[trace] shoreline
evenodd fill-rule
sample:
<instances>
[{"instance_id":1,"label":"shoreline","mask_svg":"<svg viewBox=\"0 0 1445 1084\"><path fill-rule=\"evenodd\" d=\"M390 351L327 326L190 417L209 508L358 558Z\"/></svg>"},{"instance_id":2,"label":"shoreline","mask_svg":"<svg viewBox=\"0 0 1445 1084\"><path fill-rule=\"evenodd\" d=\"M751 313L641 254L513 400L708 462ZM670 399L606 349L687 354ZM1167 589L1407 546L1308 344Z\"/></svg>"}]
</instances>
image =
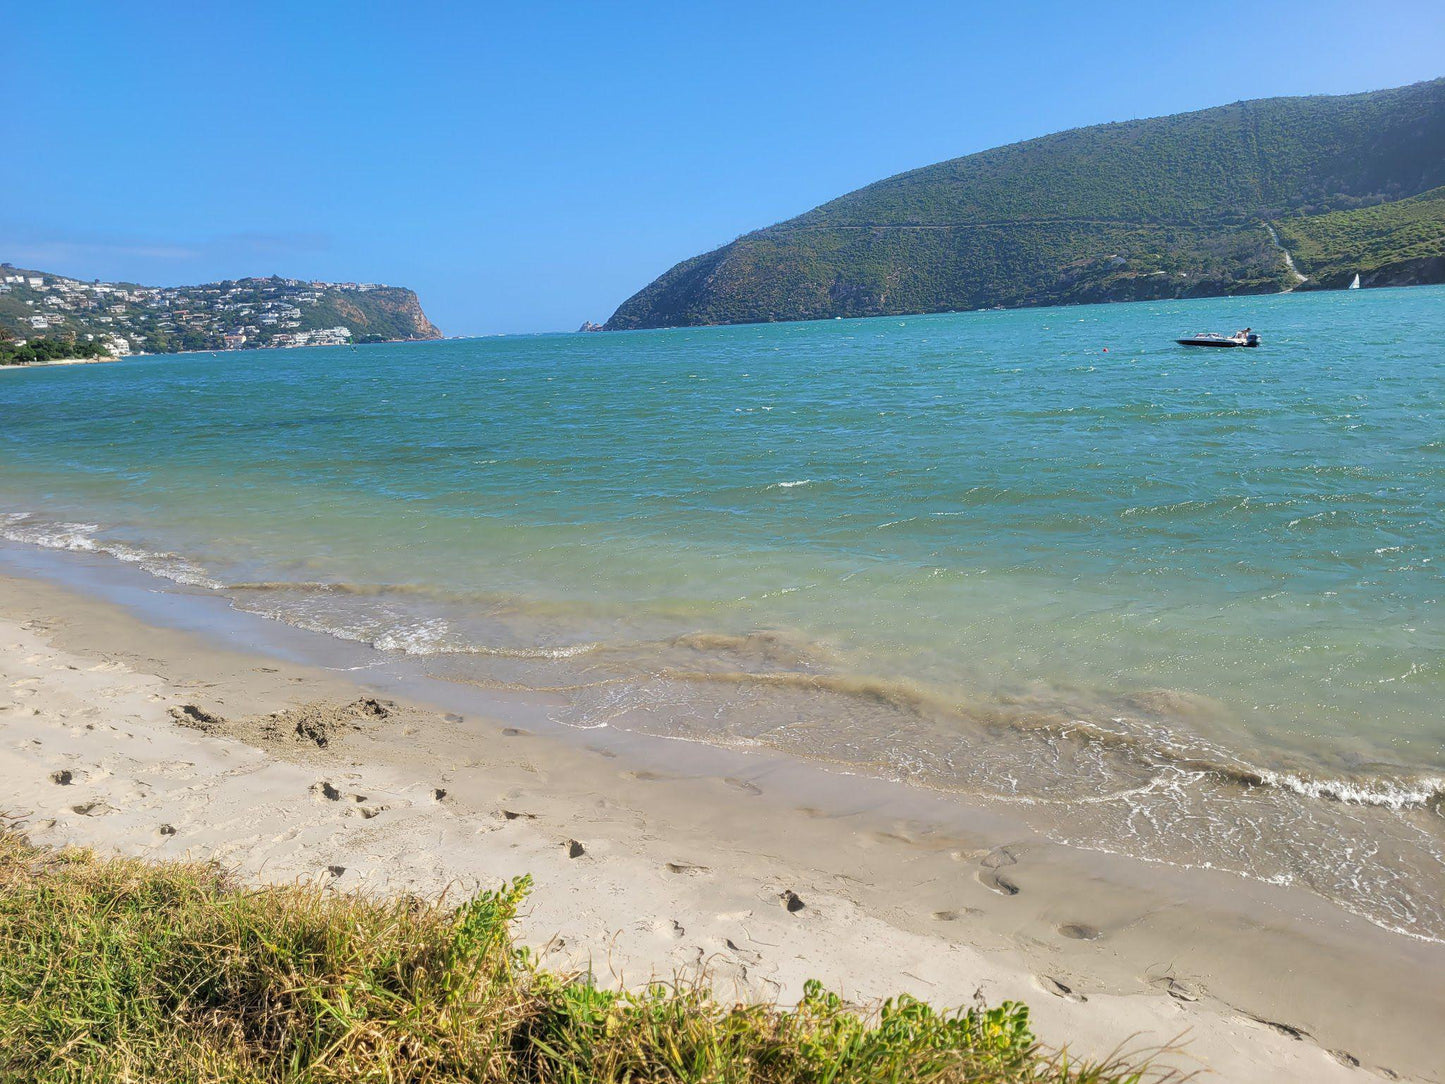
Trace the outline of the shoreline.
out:
<instances>
[{"instance_id":1,"label":"shoreline","mask_svg":"<svg viewBox=\"0 0 1445 1084\"><path fill-rule=\"evenodd\" d=\"M0 365L0 371L25 369L43 367L102 364L111 363L120 361L127 356L141 356L139 355L122 355L91 358L76 358L56 359L45 361L24 362Z\"/></svg>"},{"instance_id":2,"label":"shoreline","mask_svg":"<svg viewBox=\"0 0 1445 1084\"><path fill-rule=\"evenodd\" d=\"M308 660L314 635L141 586L142 573L109 595L78 573L67 589L15 546L0 550L3 772L17 781L13 803L33 841L85 843L130 854L216 858L253 881L319 877L339 888L384 892L466 891L529 871L544 889L522 935L560 960L630 984L705 962L729 992L796 998L805 979L817 976L864 1002L904 989L940 1006L1016 997L1031 1003L1043 1041L1100 1056L1122 1043L1158 1047L1188 1031L1189 1067L1202 1063L1227 1080L1358 1080L1350 1060L1415 1079L1440 1081L1428 1034L1445 1009L1445 949L1385 932L1304 892L1244 881L1231 874L1166 867L1056 845L995 813L968 809L960 800L767 755L611 731L569 732L547 722L545 697L506 697L388 674L371 648L333 644ZM383 719L345 708L367 696L394 703Z\"/></svg>"},{"instance_id":3,"label":"shoreline","mask_svg":"<svg viewBox=\"0 0 1445 1084\"><path fill-rule=\"evenodd\" d=\"M112 363L137 358L163 358L207 354L215 356L225 353L260 352L269 350L349 348L443 341L445 337L433 338L387 339L376 342L266 347L223 347L212 350L198 350L155 353L141 351L95 358L71 358L0 365L0 371L58 366L101 364Z\"/></svg>"},{"instance_id":4,"label":"shoreline","mask_svg":"<svg viewBox=\"0 0 1445 1084\"><path fill-rule=\"evenodd\" d=\"M204 635L286 648L301 660L368 670L368 678L414 698L531 721L561 741L576 743L578 730L630 757L669 769L689 742L713 751L692 753L708 775L727 776L724 750L767 751L780 762L804 761L817 776L863 778L891 804L907 793L929 823L952 823L960 806L989 811L1024 834L1040 833L1065 847L1180 868L1234 874L1265 885L1297 886L1391 933L1443 945L1438 893L1429 878L1438 855L1440 778L1432 771L1374 759L1369 746L1324 748L1292 743L1289 725L1269 734L1275 748L1234 744L1207 729L1217 705L1187 690L1209 686L1209 680L1100 694L1046 683L990 698L877 665L858 667L784 623L747 632L692 624L648 629L644 636L572 635L554 650L555 629L509 620L528 611L526 598L507 596L499 623L457 636L470 604L397 610L375 624L365 606L348 623L266 601L292 589L349 599L389 596L410 607L411 587L228 576L173 552L106 541L95 524L47 522L21 512L0 515L0 549L34 573L140 609L148 619L182 623ZM1120 751L1106 765L1085 759L1100 749ZM1210 845L1211 838L1254 841L1245 847ZM483 613L497 608L496 598L483 595ZM790 727L791 711L813 725ZM1130 759L1149 765L1142 777Z\"/></svg>"}]
</instances>

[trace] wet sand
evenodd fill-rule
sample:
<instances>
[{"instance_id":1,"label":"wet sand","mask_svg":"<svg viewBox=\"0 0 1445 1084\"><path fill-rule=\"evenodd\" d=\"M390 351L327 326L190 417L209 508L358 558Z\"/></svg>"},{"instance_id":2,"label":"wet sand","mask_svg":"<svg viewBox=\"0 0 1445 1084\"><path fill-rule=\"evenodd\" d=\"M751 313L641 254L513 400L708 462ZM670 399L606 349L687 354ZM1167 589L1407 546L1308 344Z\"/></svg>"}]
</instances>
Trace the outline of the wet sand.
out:
<instances>
[{"instance_id":1,"label":"wet sand","mask_svg":"<svg viewBox=\"0 0 1445 1084\"><path fill-rule=\"evenodd\" d=\"M526 871L537 881L521 932L558 967L590 968L602 982L634 984L704 966L727 995L796 998L806 978L819 977L862 1003L904 989L939 1005L1012 998L1029 1001L1042 1040L1087 1055L1187 1041L1171 1062L1227 1081L1442 1080L1439 1023L1445 1019L1445 947L1388 933L1302 891L1060 847L995 813L968 808L957 798L836 773L786 758L602 730L580 733L549 725L546 701L398 681L355 649L350 672L304 664L263 618L217 634L145 621L114 603L30 577L0 577L0 775L8 795L0 806L34 842L84 844L136 855L216 859L252 881L315 879L341 890L464 894Z\"/></svg>"}]
</instances>

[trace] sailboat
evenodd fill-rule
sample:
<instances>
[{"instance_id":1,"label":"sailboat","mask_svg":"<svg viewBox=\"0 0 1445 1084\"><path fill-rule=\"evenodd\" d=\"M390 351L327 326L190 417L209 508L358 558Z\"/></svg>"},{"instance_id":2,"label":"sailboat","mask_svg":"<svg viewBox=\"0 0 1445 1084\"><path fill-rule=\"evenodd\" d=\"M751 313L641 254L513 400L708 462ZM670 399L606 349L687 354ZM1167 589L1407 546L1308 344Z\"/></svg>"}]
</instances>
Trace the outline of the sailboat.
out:
<instances>
[{"instance_id":1,"label":"sailboat","mask_svg":"<svg viewBox=\"0 0 1445 1084\"><path fill-rule=\"evenodd\" d=\"M1357 272L1347 289L1356 290L1361 288L1361 283L1360 276Z\"/></svg>"}]
</instances>

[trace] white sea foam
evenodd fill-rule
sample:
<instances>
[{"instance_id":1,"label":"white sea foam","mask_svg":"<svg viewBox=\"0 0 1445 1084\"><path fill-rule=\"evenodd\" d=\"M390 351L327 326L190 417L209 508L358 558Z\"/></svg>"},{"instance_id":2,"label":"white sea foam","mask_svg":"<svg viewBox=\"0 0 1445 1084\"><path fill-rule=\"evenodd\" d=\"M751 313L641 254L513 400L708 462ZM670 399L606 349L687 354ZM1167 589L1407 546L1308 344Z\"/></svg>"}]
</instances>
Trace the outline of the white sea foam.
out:
<instances>
[{"instance_id":1,"label":"white sea foam","mask_svg":"<svg viewBox=\"0 0 1445 1084\"><path fill-rule=\"evenodd\" d=\"M448 644L449 624L443 619L433 619L411 624L394 627L371 638L371 645L383 651L396 651L404 654L424 656L441 653L451 649Z\"/></svg>"},{"instance_id":2,"label":"white sea foam","mask_svg":"<svg viewBox=\"0 0 1445 1084\"><path fill-rule=\"evenodd\" d=\"M467 642L446 619L411 620L394 618L354 623L314 615L293 607L270 607L242 605L247 611L309 631L363 644L381 651L420 657L440 655L468 655L517 659L558 660L573 658L599 650L600 644L589 642L555 646L520 647L494 646Z\"/></svg>"},{"instance_id":3,"label":"white sea foam","mask_svg":"<svg viewBox=\"0 0 1445 1084\"><path fill-rule=\"evenodd\" d=\"M0 514L0 538L50 549L101 554L138 566L150 573L184 585L218 589L223 585L208 575L201 567L174 553L148 550L97 536L101 529L99 524L41 520L30 513L11 512Z\"/></svg>"},{"instance_id":4,"label":"white sea foam","mask_svg":"<svg viewBox=\"0 0 1445 1084\"><path fill-rule=\"evenodd\" d=\"M801 479L803 480L786 481L773 484L766 487L768 490L777 489L789 489L808 485L812 483L812 479Z\"/></svg>"},{"instance_id":5,"label":"white sea foam","mask_svg":"<svg viewBox=\"0 0 1445 1084\"><path fill-rule=\"evenodd\" d=\"M1445 778L1431 777L1413 781L1381 781L1365 783L1334 779L1312 780L1290 773L1265 771L1260 773L1262 780L1268 785L1276 786L1308 798L1332 800L1353 804L1384 807L1396 810L1426 806L1445 798Z\"/></svg>"}]
</instances>

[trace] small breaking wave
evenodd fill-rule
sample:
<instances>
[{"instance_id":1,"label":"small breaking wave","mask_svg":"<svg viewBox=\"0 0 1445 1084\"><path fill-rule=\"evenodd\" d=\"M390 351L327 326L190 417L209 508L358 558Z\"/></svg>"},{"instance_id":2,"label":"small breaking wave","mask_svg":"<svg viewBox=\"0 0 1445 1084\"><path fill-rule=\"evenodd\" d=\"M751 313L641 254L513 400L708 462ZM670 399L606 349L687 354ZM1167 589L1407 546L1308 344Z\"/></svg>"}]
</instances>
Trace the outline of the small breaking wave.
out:
<instances>
[{"instance_id":1,"label":"small breaking wave","mask_svg":"<svg viewBox=\"0 0 1445 1084\"><path fill-rule=\"evenodd\" d=\"M0 513L0 538L43 548L105 555L129 564L137 565L150 573L184 585L217 589L223 586L197 565L175 553L149 550L117 541L99 537L100 526L96 524L44 520L25 512Z\"/></svg>"},{"instance_id":2,"label":"small breaking wave","mask_svg":"<svg viewBox=\"0 0 1445 1084\"><path fill-rule=\"evenodd\" d=\"M1191 740L1167 725L1153 727L1138 719L1136 728L1115 728L1077 718L1064 718L1053 712L1015 712L997 704L969 702L904 679L883 679L857 674L784 671L697 670L666 667L655 676L693 684L750 685L810 691L866 701L904 715L973 727L993 733L1089 747L1158 770L1211 777L1227 787L1274 788L1311 801L1327 801L1399 811L1427 808L1445 809L1445 778L1427 777L1416 779L1384 778L1353 780L1342 778L1314 778L1298 773L1256 767L1198 740ZM707 638L710 645L732 647L731 638Z\"/></svg>"},{"instance_id":3,"label":"small breaking wave","mask_svg":"<svg viewBox=\"0 0 1445 1084\"><path fill-rule=\"evenodd\" d=\"M370 624L350 624L335 620L322 620L305 614L284 610L245 607L250 612L303 629L366 645L381 651L416 657L448 655L527 660L564 660L586 655L602 649L604 645L584 643L555 646L499 646L479 644L463 639L447 620L440 618L410 621L398 620L382 626Z\"/></svg>"},{"instance_id":4,"label":"small breaking wave","mask_svg":"<svg viewBox=\"0 0 1445 1084\"><path fill-rule=\"evenodd\" d=\"M1379 780L1371 782L1358 782L1340 779L1311 779L1290 773L1260 772L1265 784L1279 787L1307 798L1338 801L1348 804L1383 807L1398 811L1413 808L1441 807L1445 803L1445 778L1429 777L1413 781L1399 780Z\"/></svg>"}]
</instances>

